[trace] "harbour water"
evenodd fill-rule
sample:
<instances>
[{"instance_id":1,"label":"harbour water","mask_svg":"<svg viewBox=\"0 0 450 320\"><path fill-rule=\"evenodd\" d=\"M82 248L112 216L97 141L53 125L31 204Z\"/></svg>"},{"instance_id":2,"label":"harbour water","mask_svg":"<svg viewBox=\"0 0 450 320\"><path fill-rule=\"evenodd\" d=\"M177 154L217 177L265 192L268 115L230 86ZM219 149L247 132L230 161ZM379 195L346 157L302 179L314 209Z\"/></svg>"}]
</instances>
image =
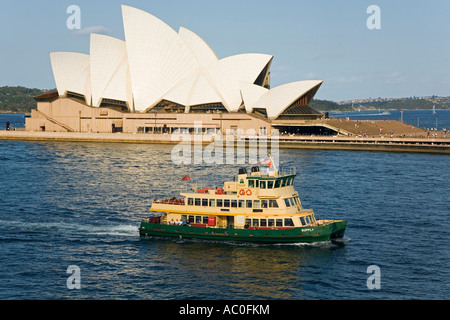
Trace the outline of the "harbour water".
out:
<instances>
[{"instance_id":1,"label":"harbour water","mask_svg":"<svg viewBox=\"0 0 450 320\"><path fill-rule=\"evenodd\" d=\"M194 179L220 185L238 172L239 165L174 165L170 159L173 146L133 144L0 141L0 299L22 300L85 299L221 300L276 299L289 300L342 299L450 299L450 293L450 231L449 214L450 175L448 155L310 150L280 150L280 157L285 167L296 167L298 175L295 183L304 207L314 209L318 218L348 219L345 241L340 244L280 245L260 245L174 239L140 239L137 229L142 218L149 215L148 209L155 198L174 197L186 186L182 179L189 172ZM77 266L80 272L81 288L70 290L67 285L69 266ZM370 290L368 268L374 265L380 269L380 289Z\"/></svg>"},{"instance_id":2,"label":"harbour water","mask_svg":"<svg viewBox=\"0 0 450 320\"><path fill-rule=\"evenodd\" d=\"M450 110L403 110L403 123L426 129L450 130ZM401 110L367 110L369 111L353 112L348 112L330 113L331 116L338 118L348 118L351 120L391 120L402 121Z\"/></svg>"},{"instance_id":3,"label":"harbour water","mask_svg":"<svg viewBox=\"0 0 450 320\"><path fill-rule=\"evenodd\" d=\"M20 114L18 113L16 114L0 113L0 130L5 130L6 128L6 124L9 123L12 128L15 129L21 129L25 128L25 114Z\"/></svg>"}]
</instances>

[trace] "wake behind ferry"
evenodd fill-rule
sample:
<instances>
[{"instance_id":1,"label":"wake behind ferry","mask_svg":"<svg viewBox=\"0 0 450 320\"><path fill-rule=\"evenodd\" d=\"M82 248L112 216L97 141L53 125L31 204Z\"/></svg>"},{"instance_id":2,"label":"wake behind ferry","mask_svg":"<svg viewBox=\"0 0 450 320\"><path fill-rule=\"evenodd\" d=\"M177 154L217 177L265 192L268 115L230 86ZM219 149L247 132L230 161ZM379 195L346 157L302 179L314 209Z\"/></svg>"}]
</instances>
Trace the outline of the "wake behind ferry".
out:
<instances>
[{"instance_id":1,"label":"wake behind ferry","mask_svg":"<svg viewBox=\"0 0 450 320\"><path fill-rule=\"evenodd\" d=\"M252 167L249 174L246 168L239 169L237 180L225 182L223 188L209 188L199 189L195 188L190 192L179 193L181 197L163 200L154 200L150 212L156 212L155 216L143 219L140 225L139 232L142 237L171 237L269 243L301 243L330 241L334 239L343 238L346 229L347 221L343 220L317 220L313 210L303 208L298 193L293 186L296 175L295 169L286 169L278 170L275 166L273 160L269 155L268 168ZM190 176L184 179L189 180Z\"/></svg>"}]
</instances>

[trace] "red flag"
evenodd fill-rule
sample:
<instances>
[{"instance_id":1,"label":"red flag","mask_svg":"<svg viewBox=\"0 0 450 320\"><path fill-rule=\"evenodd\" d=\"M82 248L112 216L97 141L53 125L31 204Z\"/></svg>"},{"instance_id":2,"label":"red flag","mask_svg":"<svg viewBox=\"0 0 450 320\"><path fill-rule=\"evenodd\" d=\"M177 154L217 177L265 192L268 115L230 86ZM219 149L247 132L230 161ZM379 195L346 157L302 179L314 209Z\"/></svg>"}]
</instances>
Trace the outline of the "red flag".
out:
<instances>
[{"instance_id":1,"label":"red flag","mask_svg":"<svg viewBox=\"0 0 450 320\"><path fill-rule=\"evenodd\" d=\"M271 168L272 166L271 160L269 159L265 159L264 162L265 162L267 166Z\"/></svg>"},{"instance_id":2,"label":"red flag","mask_svg":"<svg viewBox=\"0 0 450 320\"><path fill-rule=\"evenodd\" d=\"M190 175L184 177L183 176L182 181L186 181L191 180L191 179Z\"/></svg>"}]
</instances>

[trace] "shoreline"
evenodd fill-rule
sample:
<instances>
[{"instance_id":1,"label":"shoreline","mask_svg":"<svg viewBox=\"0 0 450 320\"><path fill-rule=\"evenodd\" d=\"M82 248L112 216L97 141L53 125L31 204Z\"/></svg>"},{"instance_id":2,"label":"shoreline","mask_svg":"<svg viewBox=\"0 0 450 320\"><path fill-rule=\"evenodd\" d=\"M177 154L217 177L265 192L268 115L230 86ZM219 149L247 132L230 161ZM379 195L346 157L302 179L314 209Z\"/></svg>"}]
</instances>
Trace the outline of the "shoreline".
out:
<instances>
[{"instance_id":1,"label":"shoreline","mask_svg":"<svg viewBox=\"0 0 450 320\"><path fill-rule=\"evenodd\" d=\"M278 144L280 149L306 149L339 150L368 151L391 152L431 153L450 154L450 139L428 138L399 138L381 137L377 138L357 137L319 136L308 136L286 137L280 136L273 142ZM13 131L5 131L0 130L0 141L48 141L71 142L119 143L160 144L176 145L181 143L183 135L178 135L179 139L172 141L172 135L166 134L103 133L45 132ZM201 142L204 146L213 143L219 144L219 141L214 142L213 136L205 135L201 137L190 135L191 144ZM255 140L247 138L245 140L246 145ZM270 145L270 136L268 140L264 139Z\"/></svg>"}]
</instances>

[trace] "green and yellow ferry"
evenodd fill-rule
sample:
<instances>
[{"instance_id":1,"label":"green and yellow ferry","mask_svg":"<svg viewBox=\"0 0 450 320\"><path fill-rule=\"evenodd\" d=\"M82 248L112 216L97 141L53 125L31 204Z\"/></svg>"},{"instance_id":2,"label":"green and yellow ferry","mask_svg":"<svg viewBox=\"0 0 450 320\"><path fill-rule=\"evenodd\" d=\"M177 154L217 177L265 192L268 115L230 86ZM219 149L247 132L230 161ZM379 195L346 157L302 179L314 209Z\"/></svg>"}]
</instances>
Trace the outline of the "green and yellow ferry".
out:
<instances>
[{"instance_id":1,"label":"green and yellow ferry","mask_svg":"<svg viewBox=\"0 0 450 320\"><path fill-rule=\"evenodd\" d=\"M343 238L346 229L347 221L343 220L317 220L312 209L303 209L298 193L293 186L296 174L295 169L279 170L274 167L262 174L260 167L252 167L250 175L245 168L240 169L236 181L225 182L223 188L215 188L195 189L191 192L182 192L180 198L175 197L171 199L154 201L150 211L160 213L155 216L143 219L140 225L139 231L141 236L171 237L269 243L294 243L323 242Z\"/></svg>"}]
</instances>

